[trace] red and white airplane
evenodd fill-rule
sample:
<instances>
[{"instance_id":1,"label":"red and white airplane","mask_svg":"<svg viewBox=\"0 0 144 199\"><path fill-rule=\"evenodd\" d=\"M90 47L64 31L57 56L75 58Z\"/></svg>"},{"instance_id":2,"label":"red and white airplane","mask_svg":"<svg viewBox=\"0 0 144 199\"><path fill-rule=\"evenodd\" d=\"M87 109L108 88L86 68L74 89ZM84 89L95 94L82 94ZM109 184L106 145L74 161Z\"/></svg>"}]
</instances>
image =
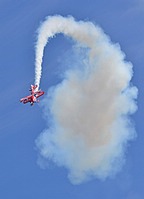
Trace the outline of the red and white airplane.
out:
<instances>
[{"instance_id":1,"label":"red and white airplane","mask_svg":"<svg viewBox=\"0 0 144 199\"><path fill-rule=\"evenodd\" d=\"M20 103L21 102L25 104L29 102L30 102L31 106L35 104L34 103L38 102L40 101L36 99L38 98L44 94L44 91L38 90L37 92L36 89L38 86L36 85L31 85L31 87L29 91L31 91L31 95L25 97L20 99Z\"/></svg>"}]
</instances>

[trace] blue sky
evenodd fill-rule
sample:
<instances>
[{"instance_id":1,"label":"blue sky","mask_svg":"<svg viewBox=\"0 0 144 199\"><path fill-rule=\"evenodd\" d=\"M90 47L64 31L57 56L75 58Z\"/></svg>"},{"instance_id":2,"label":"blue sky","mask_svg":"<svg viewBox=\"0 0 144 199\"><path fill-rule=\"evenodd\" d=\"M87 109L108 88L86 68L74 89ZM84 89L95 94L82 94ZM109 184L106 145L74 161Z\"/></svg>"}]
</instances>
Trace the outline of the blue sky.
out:
<instances>
[{"instance_id":1,"label":"blue sky","mask_svg":"<svg viewBox=\"0 0 144 199\"><path fill-rule=\"evenodd\" d=\"M144 193L143 187L144 181L144 165L143 154L144 150L143 119L144 100L143 87L143 74L144 70L143 65L144 60L143 55L144 43L144 39L143 35L144 31L143 23L144 19L144 2L141 0L111 0L107 1L93 0L58 0L28 0L30 1L23 0L19 1L1 0L0 3L0 67L1 71L0 76L1 93L0 114L0 198L4 199L15 198L28 199L33 198L37 199L41 198L60 199L93 199L97 198L106 199L144 199ZM102 181L96 179L77 185L72 185L67 178L67 170L64 168L60 168L52 164L49 169L42 170L37 163L37 151L35 145L35 141L42 130L46 128L46 124L41 107L38 105L31 107L28 105L23 105L19 103L19 99L28 93L29 85L34 82L34 65L35 53L34 49L36 38L36 31L40 23L47 15L60 14L64 16L70 15L74 16L77 20L89 20L101 26L106 34L108 34L113 42L119 43L126 56L126 60L132 62L134 66L134 76L131 82L139 88L138 103L138 110L132 117L136 127L137 134L137 138L128 144L126 152L126 162L122 170L113 178ZM47 89L58 81L57 70L60 70L57 66L61 56L70 48L71 43L62 37L58 37L50 42L45 51L44 64L44 74L41 81L41 86L43 90L47 91Z\"/></svg>"}]
</instances>

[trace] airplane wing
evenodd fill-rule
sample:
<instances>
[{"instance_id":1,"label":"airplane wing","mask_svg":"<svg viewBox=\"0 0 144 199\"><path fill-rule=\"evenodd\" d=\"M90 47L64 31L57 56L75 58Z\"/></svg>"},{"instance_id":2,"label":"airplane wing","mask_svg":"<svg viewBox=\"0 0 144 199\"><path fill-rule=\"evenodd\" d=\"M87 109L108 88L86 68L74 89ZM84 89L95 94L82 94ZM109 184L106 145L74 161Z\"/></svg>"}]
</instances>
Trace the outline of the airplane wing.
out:
<instances>
[{"instance_id":1,"label":"airplane wing","mask_svg":"<svg viewBox=\"0 0 144 199\"><path fill-rule=\"evenodd\" d=\"M30 96L26 96L26 97L20 99L20 102L23 102L24 104L30 102L31 102L31 94Z\"/></svg>"},{"instance_id":2,"label":"airplane wing","mask_svg":"<svg viewBox=\"0 0 144 199\"><path fill-rule=\"evenodd\" d=\"M38 98L44 94L44 91L36 91L35 94L36 98Z\"/></svg>"}]
</instances>

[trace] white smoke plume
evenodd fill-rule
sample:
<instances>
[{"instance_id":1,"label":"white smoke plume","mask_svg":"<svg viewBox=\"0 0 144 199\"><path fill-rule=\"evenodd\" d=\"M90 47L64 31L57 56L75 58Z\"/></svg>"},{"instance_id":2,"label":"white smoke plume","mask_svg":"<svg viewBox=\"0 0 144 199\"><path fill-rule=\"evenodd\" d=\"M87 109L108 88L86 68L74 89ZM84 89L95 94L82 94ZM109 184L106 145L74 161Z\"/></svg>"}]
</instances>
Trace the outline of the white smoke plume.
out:
<instances>
[{"instance_id":1,"label":"white smoke plume","mask_svg":"<svg viewBox=\"0 0 144 199\"><path fill-rule=\"evenodd\" d=\"M48 162L51 160L59 166L64 166L68 171L68 176L72 183L77 184L94 177L101 179L114 175L122 166L125 158L124 155L127 142L135 136L135 131L129 116L136 111L137 107L135 101L137 97L137 88L131 85L130 81L133 75L131 63L125 61L125 56L118 44L113 44L107 35L105 35L102 29L90 22L77 21L72 17L53 16L47 18L41 25L38 32L38 38L36 46L36 57L35 84L40 85L41 69L44 48L50 38L59 33L61 33L72 38L79 46L79 48L86 48L85 58L79 57L84 67L71 67L65 72L65 76L62 82L48 91L48 96L43 100L44 111L49 124L47 129L44 130L36 140L36 144L39 150L40 156Z\"/></svg>"}]
</instances>

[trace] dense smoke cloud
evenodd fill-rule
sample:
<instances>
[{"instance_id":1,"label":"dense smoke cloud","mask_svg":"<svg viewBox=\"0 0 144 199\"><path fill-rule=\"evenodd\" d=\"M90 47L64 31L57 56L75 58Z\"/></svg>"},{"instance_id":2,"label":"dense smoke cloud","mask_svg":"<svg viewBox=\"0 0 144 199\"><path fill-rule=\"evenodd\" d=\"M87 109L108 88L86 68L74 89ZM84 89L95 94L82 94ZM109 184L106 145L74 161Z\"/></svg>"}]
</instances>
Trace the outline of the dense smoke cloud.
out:
<instances>
[{"instance_id":1,"label":"dense smoke cloud","mask_svg":"<svg viewBox=\"0 0 144 199\"><path fill-rule=\"evenodd\" d=\"M48 91L48 95L43 102L44 112L48 121L48 128L43 131L37 139L36 142L41 157L48 161L53 160L57 165L66 167L69 173L68 176L72 183L80 183L88 179L92 176L102 179L115 174L121 167L124 161L124 154L127 142L135 136L135 132L129 116L136 111L135 99L137 98L137 89L129 83L133 75L132 68L132 64L124 60L125 56L118 44L114 44L110 41L109 37L105 35L101 28L90 22L75 21L73 17L52 16L47 18L41 25L38 32L38 38L36 46L36 69L35 84L40 85L41 69L44 48L50 38L56 34L61 33L72 38L76 42L79 49L83 48L87 49L82 56L78 56L79 62L81 62L83 67L70 67L66 72L62 82Z\"/></svg>"}]
</instances>

